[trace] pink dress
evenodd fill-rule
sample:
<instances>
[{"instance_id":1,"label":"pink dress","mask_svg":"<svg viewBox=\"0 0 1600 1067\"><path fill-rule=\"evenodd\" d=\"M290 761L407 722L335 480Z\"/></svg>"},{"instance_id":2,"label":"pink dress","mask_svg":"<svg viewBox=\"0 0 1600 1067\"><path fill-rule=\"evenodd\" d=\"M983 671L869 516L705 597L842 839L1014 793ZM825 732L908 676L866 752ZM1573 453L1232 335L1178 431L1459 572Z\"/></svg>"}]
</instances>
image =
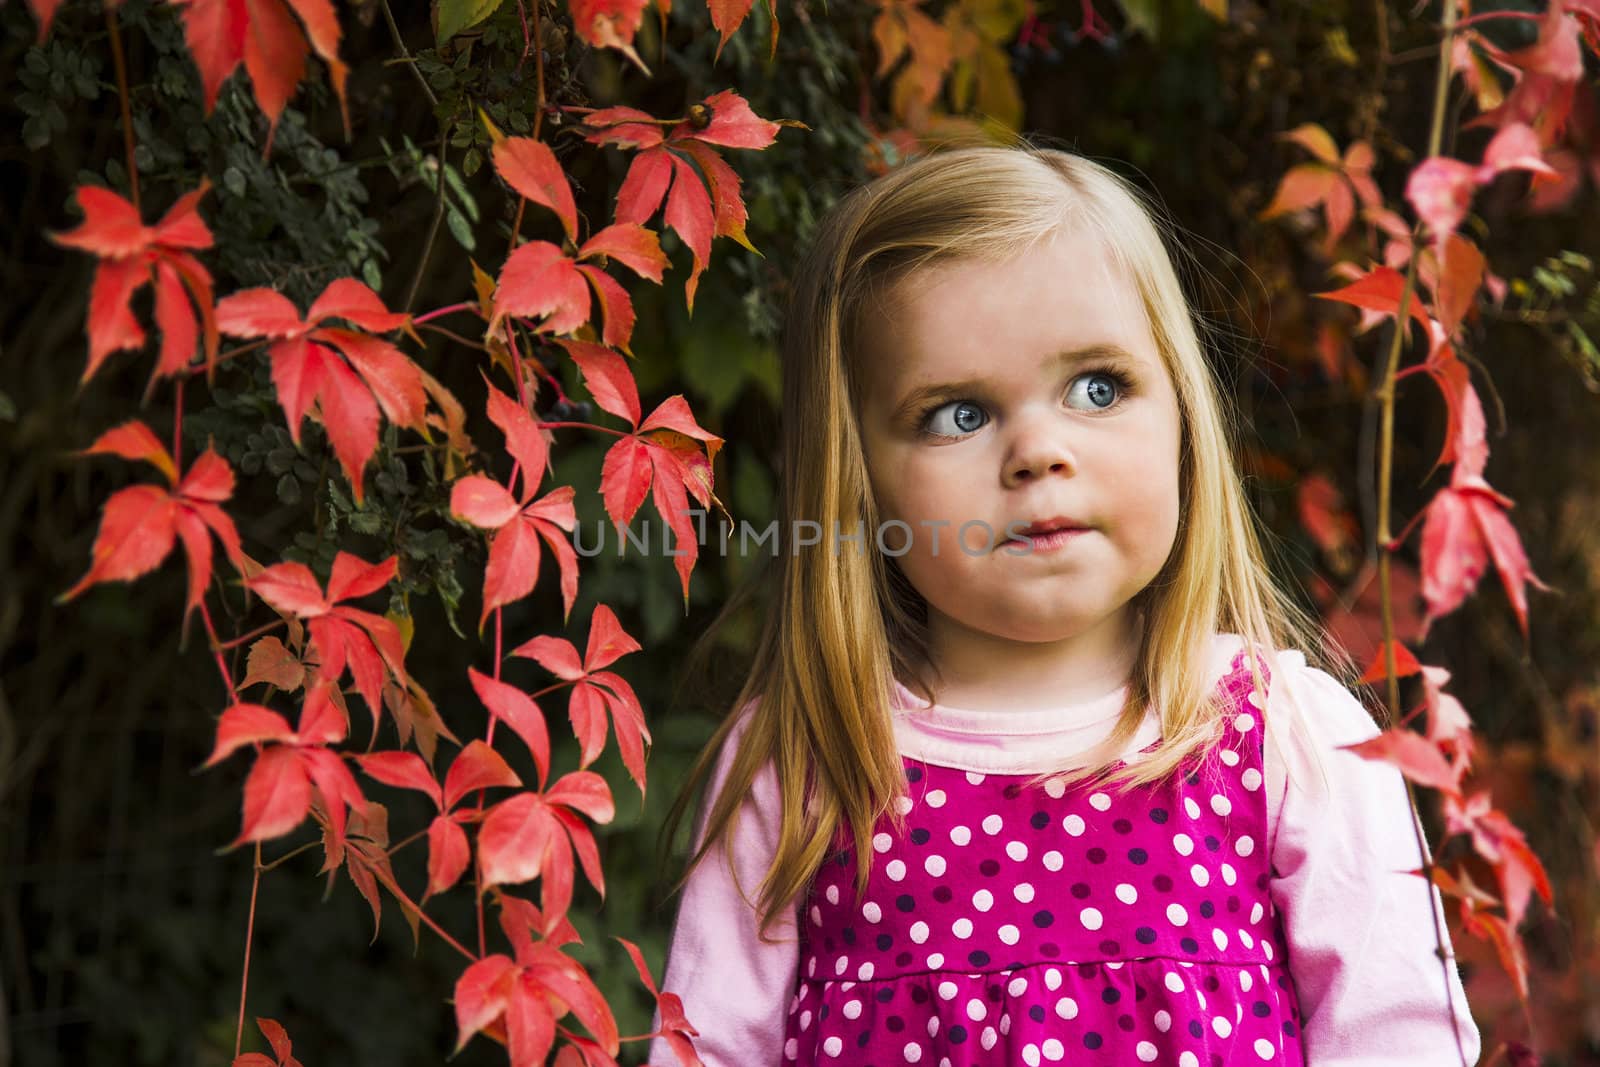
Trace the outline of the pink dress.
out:
<instances>
[{"instance_id":1,"label":"pink dress","mask_svg":"<svg viewBox=\"0 0 1600 1067\"><path fill-rule=\"evenodd\" d=\"M824 865L772 943L761 942L729 876L729 861L752 892L764 871L776 825L775 779L758 780L730 848L710 854L686 886L665 978L700 1033L695 1045L708 1067L840 1064L1010 1067L1018 1064L1382 1065L1459 1064L1446 996L1455 1002L1467 1064L1475 1063L1480 1045L1453 962L1446 983L1434 949L1426 882L1400 872L1420 865L1395 769L1333 750L1378 731L1353 697L1294 653L1279 654L1279 672L1308 720L1342 697L1344 720L1314 729L1332 791L1288 789L1287 771L1316 780L1283 721L1267 734L1266 718L1297 713L1255 692L1236 637L1218 635L1215 676L1231 708L1220 739L1163 782L1118 796L1090 785L1029 787L1031 777L1105 737L1120 708L1122 691L1062 713L981 713L927 705L896 685L897 729L909 784L904 835L878 826L866 894L855 898L855 856L843 847ZM1152 714L1126 754L1130 760L1159 743L1159 720ZM677 1062L660 1042L649 1063Z\"/></svg>"}]
</instances>

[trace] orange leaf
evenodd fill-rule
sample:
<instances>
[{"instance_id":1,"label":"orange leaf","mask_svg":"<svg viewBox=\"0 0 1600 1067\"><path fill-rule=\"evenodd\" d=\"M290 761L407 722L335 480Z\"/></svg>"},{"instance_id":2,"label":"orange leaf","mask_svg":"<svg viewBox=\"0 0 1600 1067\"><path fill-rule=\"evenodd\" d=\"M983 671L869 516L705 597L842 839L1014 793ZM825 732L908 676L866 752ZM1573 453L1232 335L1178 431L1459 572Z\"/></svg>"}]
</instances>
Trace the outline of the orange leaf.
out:
<instances>
[{"instance_id":1,"label":"orange leaf","mask_svg":"<svg viewBox=\"0 0 1600 1067\"><path fill-rule=\"evenodd\" d=\"M492 154L495 169L506 182L523 197L550 208L558 215L568 239L577 243L577 214L572 192L564 170L548 145L536 139L527 137L500 137L494 139Z\"/></svg>"}]
</instances>

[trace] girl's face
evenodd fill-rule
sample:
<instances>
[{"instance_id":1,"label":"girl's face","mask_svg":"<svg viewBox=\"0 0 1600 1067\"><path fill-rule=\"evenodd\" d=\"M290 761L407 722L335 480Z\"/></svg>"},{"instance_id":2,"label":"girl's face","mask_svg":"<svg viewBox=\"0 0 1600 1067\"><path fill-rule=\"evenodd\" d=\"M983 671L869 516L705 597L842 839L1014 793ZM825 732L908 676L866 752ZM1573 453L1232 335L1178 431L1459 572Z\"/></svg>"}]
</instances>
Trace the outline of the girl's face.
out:
<instances>
[{"instance_id":1,"label":"girl's face","mask_svg":"<svg viewBox=\"0 0 1600 1067\"><path fill-rule=\"evenodd\" d=\"M870 479L883 519L908 523L910 535L888 526L883 542L926 601L934 653L970 668L1013 643L1067 643L1094 654L1126 653L1133 634L1128 602L1159 573L1175 543L1179 506L1180 417L1173 387L1151 334L1136 290L1091 235L1064 234L1007 263L955 261L924 268L889 291L881 318L865 325L864 393L859 414ZM1034 522L1078 527L1077 531L1024 545L1006 539Z\"/></svg>"}]
</instances>

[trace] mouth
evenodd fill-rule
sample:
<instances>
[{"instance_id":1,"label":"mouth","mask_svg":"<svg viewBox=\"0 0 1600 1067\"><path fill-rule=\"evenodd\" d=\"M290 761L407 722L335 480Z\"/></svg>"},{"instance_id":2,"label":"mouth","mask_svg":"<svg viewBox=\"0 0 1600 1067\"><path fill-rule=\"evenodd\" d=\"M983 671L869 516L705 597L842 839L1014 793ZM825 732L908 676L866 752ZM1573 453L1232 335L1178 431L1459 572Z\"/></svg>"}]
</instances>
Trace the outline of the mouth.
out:
<instances>
[{"instance_id":1,"label":"mouth","mask_svg":"<svg viewBox=\"0 0 1600 1067\"><path fill-rule=\"evenodd\" d=\"M1090 528L1080 521L1064 516L1055 516L1031 522L1016 535L1008 539L1006 543L1031 544L1047 543L1056 539L1058 535L1086 532Z\"/></svg>"}]
</instances>

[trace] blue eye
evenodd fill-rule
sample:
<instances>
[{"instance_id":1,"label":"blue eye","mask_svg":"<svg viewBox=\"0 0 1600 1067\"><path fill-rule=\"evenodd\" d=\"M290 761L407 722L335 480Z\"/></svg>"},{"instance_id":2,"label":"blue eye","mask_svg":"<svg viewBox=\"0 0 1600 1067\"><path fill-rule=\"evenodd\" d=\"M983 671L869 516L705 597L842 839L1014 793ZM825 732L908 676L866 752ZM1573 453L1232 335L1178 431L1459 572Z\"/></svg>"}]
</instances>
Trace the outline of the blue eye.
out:
<instances>
[{"instance_id":1,"label":"blue eye","mask_svg":"<svg viewBox=\"0 0 1600 1067\"><path fill-rule=\"evenodd\" d=\"M929 412L923 421L923 432L939 436L957 436L975 431L983 426L988 420L982 408L970 401L956 401L941 405ZM943 418L949 412L949 419Z\"/></svg>"},{"instance_id":2,"label":"blue eye","mask_svg":"<svg viewBox=\"0 0 1600 1067\"><path fill-rule=\"evenodd\" d=\"M1102 371L1083 375L1074 381L1069 392L1069 399L1080 383L1086 383L1086 388L1081 391L1088 397L1091 406L1099 410L1105 410L1115 405L1128 385L1127 380L1121 373L1112 371Z\"/></svg>"}]
</instances>

